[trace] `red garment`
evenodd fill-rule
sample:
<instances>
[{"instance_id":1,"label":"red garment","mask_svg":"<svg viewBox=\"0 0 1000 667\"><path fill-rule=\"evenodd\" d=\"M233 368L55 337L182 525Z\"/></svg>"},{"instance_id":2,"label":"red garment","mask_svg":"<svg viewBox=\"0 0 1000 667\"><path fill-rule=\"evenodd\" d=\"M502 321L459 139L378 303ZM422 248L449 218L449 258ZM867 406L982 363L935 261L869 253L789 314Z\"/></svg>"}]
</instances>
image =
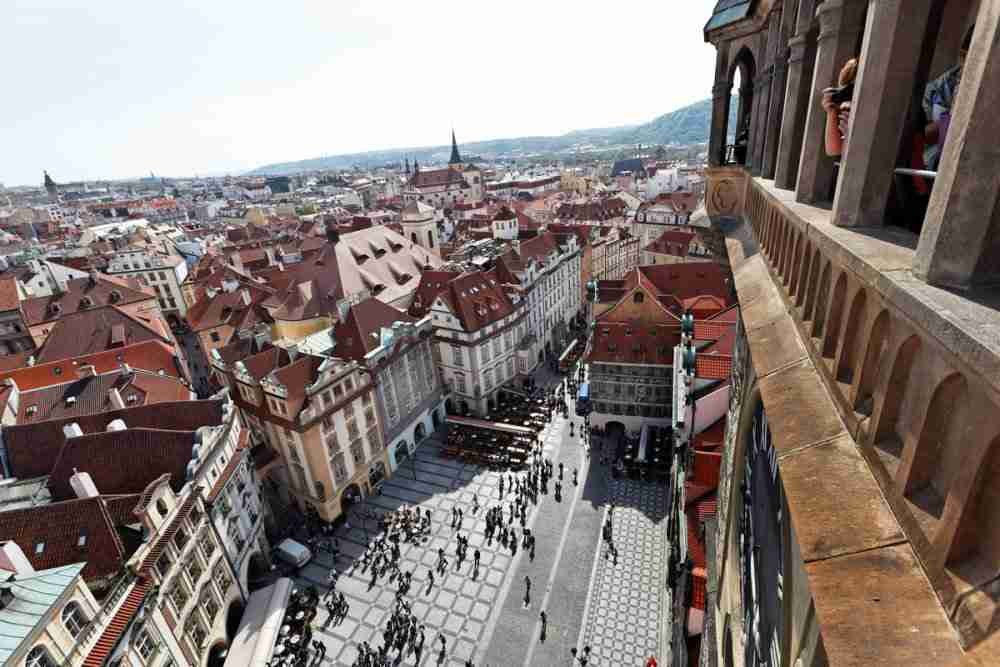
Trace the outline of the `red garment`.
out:
<instances>
[{"instance_id":1,"label":"red garment","mask_svg":"<svg viewBox=\"0 0 1000 667\"><path fill-rule=\"evenodd\" d=\"M655 658L656 657L650 657L646 663L646 667L658 667L658 664Z\"/></svg>"}]
</instances>

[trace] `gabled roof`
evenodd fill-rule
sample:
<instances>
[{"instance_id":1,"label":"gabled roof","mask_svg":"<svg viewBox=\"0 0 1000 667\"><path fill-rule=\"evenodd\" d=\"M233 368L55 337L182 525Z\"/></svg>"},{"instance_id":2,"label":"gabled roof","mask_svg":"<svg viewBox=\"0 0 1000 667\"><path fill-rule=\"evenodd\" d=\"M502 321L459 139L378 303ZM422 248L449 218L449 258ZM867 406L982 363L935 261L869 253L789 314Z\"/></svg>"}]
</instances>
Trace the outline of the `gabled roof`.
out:
<instances>
[{"instance_id":1,"label":"gabled roof","mask_svg":"<svg viewBox=\"0 0 1000 667\"><path fill-rule=\"evenodd\" d=\"M129 369L118 369L110 372L82 378L21 393L18 414L18 423L27 423L104 412L115 408L111 398L111 391L116 389L126 407L172 401L189 400L192 396L190 389L177 378L141 370Z\"/></svg>"},{"instance_id":2,"label":"gabled roof","mask_svg":"<svg viewBox=\"0 0 1000 667\"><path fill-rule=\"evenodd\" d=\"M335 353L339 357L360 361L369 352L380 346L380 334L382 327L389 327L395 322L411 322L415 319L405 312L372 298L368 298L350 308L344 321L336 325L334 333L336 341Z\"/></svg>"},{"instance_id":3,"label":"gabled roof","mask_svg":"<svg viewBox=\"0 0 1000 667\"><path fill-rule=\"evenodd\" d=\"M50 331L36 357L38 364L83 356L147 341L158 341L173 345L173 339L161 316L154 314L148 318L128 313L114 306L81 311L63 317L53 323Z\"/></svg>"},{"instance_id":4,"label":"gabled roof","mask_svg":"<svg viewBox=\"0 0 1000 667\"><path fill-rule=\"evenodd\" d=\"M25 299L21 305L26 324L30 326L62 318L79 311L109 305L123 305L147 300L154 301L155 297L151 294L135 288L124 279L95 273L88 277L68 281L66 292L48 296ZM83 303L85 299L89 299L89 306Z\"/></svg>"},{"instance_id":5,"label":"gabled roof","mask_svg":"<svg viewBox=\"0 0 1000 667\"><path fill-rule=\"evenodd\" d=\"M658 254L664 254L681 257L686 257L692 240L697 236L694 232L683 230L676 230L668 229L655 239L643 249L646 252Z\"/></svg>"},{"instance_id":6,"label":"gabled roof","mask_svg":"<svg viewBox=\"0 0 1000 667\"><path fill-rule=\"evenodd\" d=\"M420 170L415 172L408 181L408 185L413 188L435 187L449 185L456 185L467 186L467 183L461 173L457 170L449 168L444 168L433 170Z\"/></svg>"},{"instance_id":7,"label":"gabled roof","mask_svg":"<svg viewBox=\"0 0 1000 667\"><path fill-rule=\"evenodd\" d=\"M175 431L193 431L202 426L215 426L222 422L222 400L187 400L160 403L103 412L97 414L72 416L33 423L4 426L4 440L11 476L25 479L47 475L51 472L66 440L64 426L75 423L79 425L83 434L105 433L108 425L116 419L122 420L128 428L150 428Z\"/></svg>"},{"instance_id":8,"label":"gabled roof","mask_svg":"<svg viewBox=\"0 0 1000 667\"><path fill-rule=\"evenodd\" d=\"M113 576L123 569L127 555L102 498L97 496L92 498L71 500L5 511L0 522L0 541L14 540L37 571L86 561L82 573L85 581ZM85 536L84 544L79 546L80 536Z\"/></svg>"},{"instance_id":9,"label":"gabled roof","mask_svg":"<svg viewBox=\"0 0 1000 667\"><path fill-rule=\"evenodd\" d=\"M436 297L443 299L449 309L458 319L464 331L475 332L492 323L502 319L514 311L514 306L499 280L495 270L453 274L444 274L452 277L443 288L439 288L434 298L422 302L418 310L415 305L411 312L421 316L427 313Z\"/></svg>"},{"instance_id":10,"label":"gabled roof","mask_svg":"<svg viewBox=\"0 0 1000 667\"><path fill-rule=\"evenodd\" d=\"M185 317L192 331L202 331L227 324L236 329L244 328L247 324L251 326L262 318L270 319L265 310L256 306L270 296L273 291L242 280L238 288L228 292L221 291L211 296L206 294L196 301L188 310Z\"/></svg>"},{"instance_id":11,"label":"gabled roof","mask_svg":"<svg viewBox=\"0 0 1000 667\"><path fill-rule=\"evenodd\" d=\"M196 441L194 431L173 431L158 429L131 428L124 430L93 433L66 440L48 479L48 484L54 499L70 499L76 495L68 482L75 471L88 473L101 494L141 493L151 482L163 475L170 474L170 486L176 491L180 490L186 480L186 468L192 457L192 449Z\"/></svg>"}]
</instances>

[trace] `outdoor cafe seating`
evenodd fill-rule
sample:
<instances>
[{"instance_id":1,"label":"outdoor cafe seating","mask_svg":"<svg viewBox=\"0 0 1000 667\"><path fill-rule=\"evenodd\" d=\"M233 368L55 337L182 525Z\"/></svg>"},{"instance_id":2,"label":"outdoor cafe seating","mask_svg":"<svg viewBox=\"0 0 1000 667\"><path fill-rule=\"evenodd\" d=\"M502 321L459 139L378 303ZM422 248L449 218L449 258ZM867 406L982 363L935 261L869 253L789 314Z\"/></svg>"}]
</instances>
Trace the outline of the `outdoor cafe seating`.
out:
<instances>
[{"instance_id":1,"label":"outdoor cafe seating","mask_svg":"<svg viewBox=\"0 0 1000 667\"><path fill-rule=\"evenodd\" d=\"M672 462L672 430L668 427L647 425L642 428L639 438L627 438L621 460L625 475L632 479L664 480L668 478Z\"/></svg>"}]
</instances>

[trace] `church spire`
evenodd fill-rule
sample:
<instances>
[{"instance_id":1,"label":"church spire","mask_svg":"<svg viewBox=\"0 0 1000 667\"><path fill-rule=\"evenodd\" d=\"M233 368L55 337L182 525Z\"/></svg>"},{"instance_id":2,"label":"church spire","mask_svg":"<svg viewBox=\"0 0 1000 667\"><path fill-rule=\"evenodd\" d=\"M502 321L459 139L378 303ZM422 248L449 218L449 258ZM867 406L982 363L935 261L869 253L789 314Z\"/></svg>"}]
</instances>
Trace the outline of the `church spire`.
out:
<instances>
[{"instance_id":1,"label":"church spire","mask_svg":"<svg viewBox=\"0 0 1000 667\"><path fill-rule=\"evenodd\" d=\"M410 163L408 157L406 157L405 160L405 171L406 175L410 175L411 172L410 167Z\"/></svg>"},{"instance_id":2,"label":"church spire","mask_svg":"<svg viewBox=\"0 0 1000 667\"><path fill-rule=\"evenodd\" d=\"M449 161L449 165L455 165L463 163L458 150L454 129L452 130L452 146L451 155Z\"/></svg>"}]
</instances>

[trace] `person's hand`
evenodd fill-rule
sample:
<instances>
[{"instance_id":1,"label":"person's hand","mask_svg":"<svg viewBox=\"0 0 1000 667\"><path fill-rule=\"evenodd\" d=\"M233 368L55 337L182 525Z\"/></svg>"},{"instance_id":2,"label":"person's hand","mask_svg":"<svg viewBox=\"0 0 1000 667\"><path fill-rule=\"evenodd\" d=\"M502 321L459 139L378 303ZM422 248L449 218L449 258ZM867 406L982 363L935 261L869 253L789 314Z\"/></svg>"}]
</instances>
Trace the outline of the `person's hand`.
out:
<instances>
[{"instance_id":1,"label":"person's hand","mask_svg":"<svg viewBox=\"0 0 1000 667\"><path fill-rule=\"evenodd\" d=\"M822 108L829 113L836 113L836 105L832 98L834 91L831 87L823 91L823 96L821 102Z\"/></svg>"},{"instance_id":2,"label":"person's hand","mask_svg":"<svg viewBox=\"0 0 1000 667\"><path fill-rule=\"evenodd\" d=\"M851 109L851 102L845 102L840 105L838 113L838 128L843 138L847 136L850 121Z\"/></svg>"},{"instance_id":3,"label":"person's hand","mask_svg":"<svg viewBox=\"0 0 1000 667\"><path fill-rule=\"evenodd\" d=\"M936 145L940 139L940 129L937 122L931 122L926 125L924 132L925 136L925 142L930 145Z\"/></svg>"}]
</instances>

